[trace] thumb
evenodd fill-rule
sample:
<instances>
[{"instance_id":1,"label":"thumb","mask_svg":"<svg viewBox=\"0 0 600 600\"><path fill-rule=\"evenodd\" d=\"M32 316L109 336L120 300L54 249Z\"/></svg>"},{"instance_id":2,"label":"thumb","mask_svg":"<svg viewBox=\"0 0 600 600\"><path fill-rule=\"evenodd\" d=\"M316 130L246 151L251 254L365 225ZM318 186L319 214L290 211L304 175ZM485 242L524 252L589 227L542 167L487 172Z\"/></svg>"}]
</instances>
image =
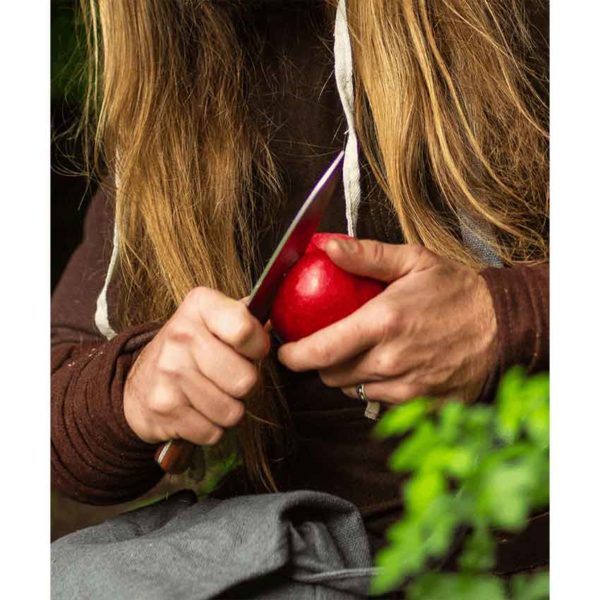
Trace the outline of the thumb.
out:
<instances>
[{"instance_id":1,"label":"thumb","mask_svg":"<svg viewBox=\"0 0 600 600\"><path fill-rule=\"evenodd\" d=\"M325 251L334 263L346 271L361 276L369 277L387 283L391 282L422 266L424 255L428 253L422 246L401 244L403 245L388 244L372 240L342 239L331 239L325 246Z\"/></svg>"}]
</instances>

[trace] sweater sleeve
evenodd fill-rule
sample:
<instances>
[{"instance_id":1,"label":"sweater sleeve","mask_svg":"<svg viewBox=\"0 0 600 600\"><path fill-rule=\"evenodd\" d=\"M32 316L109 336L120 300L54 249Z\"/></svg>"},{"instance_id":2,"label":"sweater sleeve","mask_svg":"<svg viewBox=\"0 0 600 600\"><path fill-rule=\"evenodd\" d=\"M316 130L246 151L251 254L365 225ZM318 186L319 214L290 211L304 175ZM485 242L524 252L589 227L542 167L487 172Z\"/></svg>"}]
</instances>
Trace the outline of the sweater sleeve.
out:
<instances>
[{"instance_id":1,"label":"sweater sleeve","mask_svg":"<svg viewBox=\"0 0 600 600\"><path fill-rule=\"evenodd\" d=\"M549 263L537 265L507 268L488 268L481 272L491 294L497 321L498 333L498 353L497 358L498 376L514 365L523 365L531 373L547 370L549 366Z\"/></svg>"},{"instance_id":2,"label":"sweater sleeve","mask_svg":"<svg viewBox=\"0 0 600 600\"><path fill-rule=\"evenodd\" d=\"M158 326L146 324L126 329L108 341L97 330L94 323L96 300L103 285L111 250L112 220L105 192L101 190L93 200L86 216L83 242L74 253L53 295L52 301L51 400L51 470L53 487L62 493L81 502L93 504L111 504L133 499L153 487L161 479L162 472L153 459L155 447L140 440L128 426L123 413L123 389L127 374L137 355L154 334Z\"/></svg>"}]
</instances>

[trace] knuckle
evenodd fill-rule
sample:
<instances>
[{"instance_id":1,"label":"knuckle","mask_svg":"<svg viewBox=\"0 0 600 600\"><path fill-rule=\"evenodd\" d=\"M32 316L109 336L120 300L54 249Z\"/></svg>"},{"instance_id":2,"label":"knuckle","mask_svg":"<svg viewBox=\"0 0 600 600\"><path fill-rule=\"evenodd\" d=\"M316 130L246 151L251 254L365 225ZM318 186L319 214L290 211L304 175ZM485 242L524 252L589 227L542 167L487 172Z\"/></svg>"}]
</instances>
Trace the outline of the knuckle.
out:
<instances>
[{"instance_id":1,"label":"knuckle","mask_svg":"<svg viewBox=\"0 0 600 600\"><path fill-rule=\"evenodd\" d=\"M203 286L199 286L189 291L185 297L183 303L189 305L198 306L203 304L206 299L208 288Z\"/></svg>"},{"instance_id":2,"label":"knuckle","mask_svg":"<svg viewBox=\"0 0 600 600\"><path fill-rule=\"evenodd\" d=\"M409 244L408 249L417 264L424 261L428 261L436 256L433 253L425 247L421 245L417 244Z\"/></svg>"},{"instance_id":3,"label":"knuckle","mask_svg":"<svg viewBox=\"0 0 600 600\"><path fill-rule=\"evenodd\" d=\"M212 427L207 433L203 445L212 446L216 445L221 439L223 435L223 430L217 427Z\"/></svg>"},{"instance_id":4,"label":"knuckle","mask_svg":"<svg viewBox=\"0 0 600 600\"><path fill-rule=\"evenodd\" d=\"M220 301L221 294L216 290L202 285L191 290L186 296L181 306L185 314L193 315L195 319L199 315L201 316L207 312L208 308L213 306Z\"/></svg>"},{"instance_id":5,"label":"knuckle","mask_svg":"<svg viewBox=\"0 0 600 600\"><path fill-rule=\"evenodd\" d=\"M173 411L177 404L173 395L166 390L154 390L149 396L147 401L147 405L150 410L151 411L157 414L166 415Z\"/></svg>"},{"instance_id":6,"label":"knuckle","mask_svg":"<svg viewBox=\"0 0 600 600\"><path fill-rule=\"evenodd\" d=\"M331 364L332 359L332 350L325 346L317 346L314 350L314 355L318 363L325 365Z\"/></svg>"},{"instance_id":7,"label":"knuckle","mask_svg":"<svg viewBox=\"0 0 600 600\"><path fill-rule=\"evenodd\" d=\"M176 360L179 353L179 344L171 341L166 341L163 345L158 354L156 365L156 370L158 374L169 377L176 376L178 369L178 361Z\"/></svg>"},{"instance_id":8,"label":"knuckle","mask_svg":"<svg viewBox=\"0 0 600 600\"><path fill-rule=\"evenodd\" d=\"M412 255L416 257L425 256L428 252L428 250L423 246L419 244L417 244L411 243L413 244L408 244L407 243L406 248Z\"/></svg>"},{"instance_id":9,"label":"knuckle","mask_svg":"<svg viewBox=\"0 0 600 600\"><path fill-rule=\"evenodd\" d=\"M169 362L168 364L161 364L157 369L157 373L160 377L171 380L179 380L181 377L181 373L179 369L174 365Z\"/></svg>"},{"instance_id":10,"label":"knuckle","mask_svg":"<svg viewBox=\"0 0 600 600\"><path fill-rule=\"evenodd\" d=\"M403 399L406 401L411 400L418 397L427 395L427 390L428 390L427 386L422 385L418 384L410 384L406 386L403 395Z\"/></svg>"},{"instance_id":11,"label":"knuckle","mask_svg":"<svg viewBox=\"0 0 600 600\"><path fill-rule=\"evenodd\" d=\"M397 358L395 354L389 350L387 350L380 353L377 357L375 363L375 367L376 375L383 377L387 377L396 374L397 366Z\"/></svg>"},{"instance_id":12,"label":"knuckle","mask_svg":"<svg viewBox=\"0 0 600 600\"><path fill-rule=\"evenodd\" d=\"M258 382L258 373L255 368L251 368L239 375L233 385L234 397L244 397L252 391Z\"/></svg>"},{"instance_id":13,"label":"knuckle","mask_svg":"<svg viewBox=\"0 0 600 600\"><path fill-rule=\"evenodd\" d=\"M180 344L187 345L192 341L193 337L191 329L185 324L180 321L176 321L169 325L166 333L167 335L167 340L165 344L171 347Z\"/></svg>"},{"instance_id":14,"label":"knuckle","mask_svg":"<svg viewBox=\"0 0 600 600\"><path fill-rule=\"evenodd\" d=\"M240 402L235 401L235 404L228 409L224 421L224 425L227 427L232 427L238 424L242 419L244 415L245 411L244 405Z\"/></svg>"},{"instance_id":15,"label":"knuckle","mask_svg":"<svg viewBox=\"0 0 600 600\"><path fill-rule=\"evenodd\" d=\"M399 318L398 313L390 304L385 304L382 308L380 313L379 320L380 326L384 335L388 334L395 331L397 327L399 322Z\"/></svg>"},{"instance_id":16,"label":"knuckle","mask_svg":"<svg viewBox=\"0 0 600 600\"><path fill-rule=\"evenodd\" d=\"M372 259L375 264L381 264L384 259L385 249L384 245L380 242L376 242L371 246L372 250Z\"/></svg>"},{"instance_id":17,"label":"knuckle","mask_svg":"<svg viewBox=\"0 0 600 600\"><path fill-rule=\"evenodd\" d=\"M320 371L319 374L320 378L324 385L328 387L338 387L336 384L336 380L334 376L334 375L329 372L325 371Z\"/></svg>"},{"instance_id":18,"label":"knuckle","mask_svg":"<svg viewBox=\"0 0 600 600\"><path fill-rule=\"evenodd\" d=\"M239 315L234 326L232 326L231 339L231 343L235 346L245 345L251 339L254 332L254 326L245 307L240 306L239 311Z\"/></svg>"},{"instance_id":19,"label":"knuckle","mask_svg":"<svg viewBox=\"0 0 600 600\"><path fill-rule=\"evenodd\" d=\"M182 345L179 339L172 334L171 328L167 332L160 346L157 354L158 366L165 365L169 365L171 362L173 357L178 355L181 351Z\"/></svg>"},{"instance_id":20,"label":"knuckle","mask_svg":"<svg viewBox=\"0 0 600 600\"><path fill-rule=\"evenodd\" d=\"M396 385L394 391L394 395L397 402L404 402L409 401L419 396L426 396L430 388L424 381L422 376L417 377L413 375L409 375Z\"/></svg>"},{"instance_id":21,"label":"knuckle","mask_svg":"<svg viewBox=\"0 0 600 600\"><path fill-rule=\"evenodd\" d=\"M260 349L257 353L257 358L262 359L266 358L269 354L271 347L271 341L269 335L265 331L261 329L260 334L261 344Z\"/></svg>"},{"instance_id":22,"label":"knuckle","mask_svg":"<svg viewBox=\"0 0 600 600\"><path fill-rule=\"evenodd\" d=\"M416 256L420 255L425 251L426 251L425 247L419 244L412 243L405 246L407 250L408 251Z\"/></svg>"}]
</instances>

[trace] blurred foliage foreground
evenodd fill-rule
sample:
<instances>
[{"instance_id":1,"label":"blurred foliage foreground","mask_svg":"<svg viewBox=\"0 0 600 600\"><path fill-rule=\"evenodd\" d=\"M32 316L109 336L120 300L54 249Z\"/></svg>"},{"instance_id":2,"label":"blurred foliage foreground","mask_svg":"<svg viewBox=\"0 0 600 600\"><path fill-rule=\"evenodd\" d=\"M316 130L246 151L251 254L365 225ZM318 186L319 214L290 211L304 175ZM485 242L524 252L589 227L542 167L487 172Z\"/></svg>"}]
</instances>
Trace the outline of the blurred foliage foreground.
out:
<instances>
[{"instance_id":1,"label":"blurred foliage foreground","mask_svg":"<svg viewBox=\"0 0 600 600\"><path fill-rule=\"evenodd\" d=\"M530 575L516 575L509 581L489 574L495 562L496 531L517 532L524 528L531 513L547 507L549 503L549 379L547 373L527 378L521 368L514 368L503 378L495 404L467 406L456 401L448 402L438 410L434 401L422 397L388 411L376 427L375 434L381 438L402 435L402 439L390 458L389 465L393 471L410 475L403 487L404 517L387 531L389 545L376 556L377 575L372 582L372 594L382 594L403 586L409 600L541 600L549 597L549 580L547 571ZM448 555L458 530L467 531L458 560L458 572L436 572L430 565Z\"/></svg>"}]
</instances>

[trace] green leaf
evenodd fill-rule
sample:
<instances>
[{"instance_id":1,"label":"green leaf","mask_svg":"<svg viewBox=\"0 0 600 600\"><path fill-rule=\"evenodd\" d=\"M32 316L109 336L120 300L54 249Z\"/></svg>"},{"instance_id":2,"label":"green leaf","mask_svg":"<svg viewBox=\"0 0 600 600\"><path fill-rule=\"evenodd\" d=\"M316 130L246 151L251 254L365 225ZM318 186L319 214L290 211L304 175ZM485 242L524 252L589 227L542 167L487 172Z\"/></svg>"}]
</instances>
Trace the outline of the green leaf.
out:
<instances>
[{"instance_id":1,"label":"green leaf","mask_svg":"<svg viewBox=\"0 0 600 600\"><path fill-rule=\"evenodd\" d=\"M418 532L414 527L407 526L405 530L405 538L397 531L400 542L394 543L377 553L375 560L375 566L379 569L371 583L371 593L378 595L389 591L400 586L405 579L411 575L420 571L424 566L426 558Z\"/></svg>"},{"instance_id":2,"label":"green leaf","mask_svg":"<svg viewBox=\"0 0 600 600\"><path fill-rule=\"evenodd\" d=\"M394 471L400 472L419 469L423 462L427 453L438 444L439 438L433 424L429 421L423 421L416 430L397 447L390 457L389 462L390 468Z\"/></svg>"},{"instance_id":3,"label":"green leaf","mask_svg":"<svg viewBox=\"0 0 600 600\"><path fill-rule=\"evenodd\" d=\"M530 511L548 506L549 502L549 481L550 471L548 450L540 449L533 449L525 459L528 463L531 469L535 474L535 481L531 481L530 506Z\"/></svg>"},{"instance_id":4,"label":"green leaf","mask_svg":"<svg viewBox=\"0 0 600 600\"><path fill-rule=\"evenodd\" d=\"M429 402L424 398L419 398L393 408L387 412L374 428L374 435L379 438L386 438L395 435L401 435L412 429L420 422L427 412Z\"/></svg>"},{"instance_id":5,"label":"green leaf","mask_svg":"<svg viewBox=\"0 0 600 600\"><path fill-rule=\"evenodd\" d=\"M549 448L550 426L550 412L549 399L547 398L541 398L539 402L535 403L530 412L525 419L525 427L530 439L536 443L540 447L545 448Z\"/></svg>"},{"instance_id":6,"label":"green leaf","mask_svg":"<svg viewBox=\"0 0 600 600\"><path fill-rule=\"evenodd\" d=\"M520 434L524 427L532 439L542 444L548 445L549 439L549 375L545 373L526 379L522 368L517 368L508 372L503 380L499 390L497 402L497 434L506 442L513 442Z\"/></svg>"},{"instance_id":7,"label":"green leaf","mask_svg":"<svg viewBox=\"0 0 600 600\"><path fill-rule=\"evenodd\" d=\"M466 539L463 550L459 559L459 566L466 571L486 571L492 568L495 562L495 541L489 530L483 527L477 527Z\"/></svg>"},{"instance_id":8,"label":"green leaf","mask_svg":"<svg viewBox=\"0 0 600 600\"><path fill-rule=\"evenodd\" d=\"M525 385L528 394L533 397L534 401L540 400L541 401L547 401L549 398L550 384L549 375L546 371L545 373L539 373L528 378Z\"/></svg>"},{"instance_id":9,"label":"green leaf","mask_svg":"<svg viewBox=\"0 0 600 600\"><path fill-rule=\"evenodd\" d=\"M494 416L494 410L491 406L479 405L472 405L465 413L464 431L463 435L470 438L474 441L482 438L489 441L491 432L491 426Z\"/></svg>"},{"instance_id":10,"label":"green leaf","mask_svg":"<svg viewBox=\"0 0 600 600\"><path fill-rule=\"evenodd\" d=\"M390 527L387 532L387 537L394 543L401 543L408 546L413 546L411 552L418 547L422 547L423 541L421 534L419 518L418 520L411 515L406 515L405 517Z\"/></svg>"},{"instance_id":11,"label":"green leaf","mask_svg":"<svg viewBox=\"0 0 600 600\"><path fill-rule=\"evenodd\" d=\"M502 528L513 530L521 528L525 525L529 511L532 486L535 476L530 464L521 461L515 464L500 464L484 472L480 484L480 489L477 506L479 513L489 518L493 525Z\"/></svg>"},{"instance_id":12,"label":"green leaf","mask_svg":"<svg viewBox=\"0 0 600 600\"><path fill-rule=\"evenodd\" d=\"M516 367L507 372L502 381L499 387L497 395L497 425L496 430L500 438L507 442L511 442L517 439L521 426L524 412L523 399L523 389L525 378L524 368Z\"/></svg>"},{"instance_id":13,"label":"green leaf","mask_svg":"<svg viewBox=\"0 0 600 600\"><path fill-rule=\"evenodd\" d=\"M405 487L405 496L406 506L409 511L413 513L422 513L429 509L434 502L446 492L446 482L442 475L436 471L425 471L417 474L412 479L408 481Z\"/></svg>"},{"instance_id":14,"label":"green leaf","mask_svg":"<svg viewBox=\"0 0 600 600\"><path fill-rule=\"evenodd\" d=\"M463 574L428 573L414 580L408 588L407 595L408 600L507 600L507 596L501 579L491 576Z\"/></svg>"},{"instance_id":15,"label":"green leaf","mask_svg":"<svg viewBox=\"0 0 600 600\"><path fill-rule=\"evenodd\" d=\"M530 575L516 575L511 578L510 584L511 594L510 596L511 600L547 600L550 596L549 574L547 570Z\"/></svg>"},{"instance_id":16,"label":"green leaf","mask_svg":"<svg viewBox=\"0 0 600 600\"><path fill-rule=\"evenodd\" d=\"M434 503L424 517L421 527L422 532L427 555L434 558L438 558L447 554L454 540L454 532L458 525L462 514L462 510L458 505L457 499L446 495Z\"/></svg>"},{"instance_id":17,"label":"green leaf","mask_svg":"<svg viewBox=\"0 0 600 600\"><path fill-rule=\"evenodd\" d=\"M465 405L462 402L449 402L442 407L439 414L439 433L443 441L450 444L456 442L459 436L463 422L466 409Z\"/></svg>"},{"instance_id":18,"label":"green leaf","mask_svg":"<svg viewBox=\"0 0 600 600\"><path fill-rule=\"evenodd\" d=\"M474 449L465 446L449 447L443 446L431 451L423 468L431 468L434 466L447 474L447 475L456 479L462 480L470 476L476 467L477 463L476 455Z\"/></svg>"}]
</instances>

